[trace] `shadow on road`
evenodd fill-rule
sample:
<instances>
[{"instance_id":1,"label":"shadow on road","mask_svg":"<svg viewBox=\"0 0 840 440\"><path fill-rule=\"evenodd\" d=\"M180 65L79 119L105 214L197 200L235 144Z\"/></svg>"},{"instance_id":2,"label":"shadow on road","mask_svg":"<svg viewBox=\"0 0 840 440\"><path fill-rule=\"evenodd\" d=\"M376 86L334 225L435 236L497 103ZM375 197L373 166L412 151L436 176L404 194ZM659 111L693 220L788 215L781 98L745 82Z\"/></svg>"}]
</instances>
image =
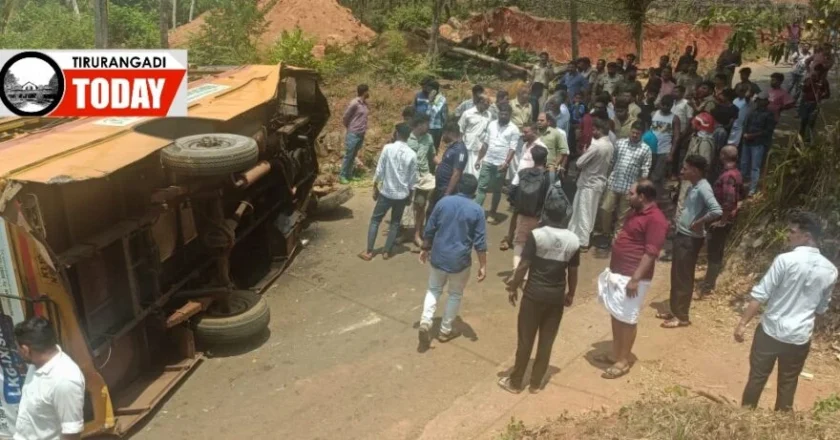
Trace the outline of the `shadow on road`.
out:
<instances>
[{"instance_id":1,"label":"shadow on road","mask_svg":"<svg viewBox=\"0 0 840 440\"><path fill-rule=\"evenodd\" d=\"M607 355L612 358L612 340L605 340L607 341L602 341L592 344L592 349L587 352L584 356L584 358L589 364L598 369L604 370L611 366L611 364L598 359L597 358ZM630 364L631 366L637 362L637 357L632 352L630 355Z\"/></svg>"},{"instance_id":2,"label":"shadow on road","mask_svg":"<svg viewBox=\"0 0 840 440\"><path fill-rule=\"evenodd\" d=\"M327 222L354 219L354 214L353 210L344 206L339 206L335 208L324 212L318 212L310 217L313 221L322 221Z\"/></svg>"},{"instance_id":3,"label":"shadow on road","mask_svg":"<svg viewBox=\"0 0 840 440\"><path fill-rule=\"evenodd\" d=\"M445 343L464 338L472 342L478 341L478 336L472 326L462 320L461 316L457 316L452 325L454 331L460 335L455 338ZM444 343L436 340L440 333L440 327L442 319L441 317L433 318L433 323L429 333L430 336L433 340L431 345L425 348L421 343L418 347L418 352L423 353L434 347L435 342L440 343ZM413 329L419 329L420 321L413 322Z\"/></svg>"},{"instance_id":4,"label":"shadow on road","mask_svg":"<svg viewBox=\"0 0 840 440\"><path fill-rule=\"evenodd\" d=\"M244 342L234 343L236 344L215 345L207 347L204 354L209 358L218 358L235 357L250 352L259 348L268 341L271 335L270 329L266 328L263 332Z\"/></svg>"}]
</instances>

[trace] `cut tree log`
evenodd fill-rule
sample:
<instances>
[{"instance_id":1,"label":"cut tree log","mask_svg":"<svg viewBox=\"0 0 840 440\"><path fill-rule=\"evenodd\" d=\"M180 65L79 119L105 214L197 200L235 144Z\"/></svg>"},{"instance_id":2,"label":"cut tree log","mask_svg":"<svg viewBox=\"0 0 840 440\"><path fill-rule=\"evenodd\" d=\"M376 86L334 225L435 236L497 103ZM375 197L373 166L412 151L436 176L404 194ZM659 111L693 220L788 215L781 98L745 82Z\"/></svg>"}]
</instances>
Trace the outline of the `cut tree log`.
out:
<instances>
[{"instance_id":1,"label":"cut tree log","mask_svg":"<svg viewBox=\"0 0 840 440\"><path fill-rule=\"evenodd\" d=\"M438 43L440 53L444 55L457 57L461 56L479 60L502 68L517 75L527 75L529 71L527 68L514 64L499 59L482 53L477 51L458 46L451 40L439 36ZM431 37L431 32L425 29L415 29L414 33L428 41Z\"/></svg>"},{"instance_id":2,"label":"cut tree log","mask_svg":"<svg viewBox=\"0 0 840 440\"><path fill-rule=\"evenodd\" d=\"M492 64L522 74L527 75L529 71L527 68L504 61L472 50L460 47L449 47L446 52L455 53Z\"/></svg>"}]
</instances>

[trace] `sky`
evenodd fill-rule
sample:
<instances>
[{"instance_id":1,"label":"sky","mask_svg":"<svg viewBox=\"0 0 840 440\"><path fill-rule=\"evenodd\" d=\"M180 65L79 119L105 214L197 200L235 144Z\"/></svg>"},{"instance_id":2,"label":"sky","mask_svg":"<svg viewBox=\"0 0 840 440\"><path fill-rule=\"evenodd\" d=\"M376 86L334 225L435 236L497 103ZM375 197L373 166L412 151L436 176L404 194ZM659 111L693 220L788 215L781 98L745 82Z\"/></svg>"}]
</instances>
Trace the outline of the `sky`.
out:
<instances>
[{"instance_id":1,"label":"sky","mask_svg":"<svg viewBox=\"0 0 840 440\"><path fill-rule=\"evenodd\" d=\"M21 86L27 82L31 82L36 85L46 85L54 73L53 69L44 61L36 58L26 58L15 62L9 70L12 73L17 77Z\"/></svg>"}]
</instances>

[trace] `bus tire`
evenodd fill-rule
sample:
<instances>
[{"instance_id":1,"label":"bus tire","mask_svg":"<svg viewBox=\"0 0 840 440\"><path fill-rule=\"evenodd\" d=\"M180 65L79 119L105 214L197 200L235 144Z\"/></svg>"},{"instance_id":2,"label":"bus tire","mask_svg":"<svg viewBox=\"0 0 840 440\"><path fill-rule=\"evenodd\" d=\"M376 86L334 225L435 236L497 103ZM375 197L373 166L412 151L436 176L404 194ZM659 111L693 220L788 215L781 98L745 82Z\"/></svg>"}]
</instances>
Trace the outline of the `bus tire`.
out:
<instances>
[{"instance_id":1,"label":"bus tire","mask_svg":"<svg viewBox=\"0 0 840 440\"><path fill-rule=\"evenodd\" d=\"M212 307L202 315L195 327L195 337L201 343L208 345L218 345L231 344L245 341L261 334L266 330L270 321L270 312L267 302L263 296L251 291L232 291L230 299L231 308L235 313L228 315L214 313Z\"/></svg>"},{"instance_id":2,"label":"bus tire","mask_svg":"<svg viewBox=\"0 0 840 440\"><path fill-rule=\"evenodd\" d=\"M251 167L257 163L259 154L257 142L253 138L235 134L216 133L188 136L176 139L172 144L164 148L161 152L161 161L163 165L177 175L192 177L203 177L220 176L244 170Z\"/></svg>"}]
</instances>

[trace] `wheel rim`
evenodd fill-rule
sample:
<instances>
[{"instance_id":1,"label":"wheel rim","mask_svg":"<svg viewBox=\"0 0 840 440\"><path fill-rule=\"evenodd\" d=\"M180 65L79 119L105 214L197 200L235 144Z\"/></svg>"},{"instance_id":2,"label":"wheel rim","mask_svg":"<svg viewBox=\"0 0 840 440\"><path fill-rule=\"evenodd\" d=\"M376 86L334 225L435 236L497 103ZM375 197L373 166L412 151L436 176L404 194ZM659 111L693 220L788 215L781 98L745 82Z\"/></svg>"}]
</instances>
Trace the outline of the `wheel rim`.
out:
<instances>
[{"instance_id":1,"label":"wheel rim","mask_svg":"<svg viewBox=\"0 0 840 440\"><path fill-rule=\"evenodd\" d=\"M214 137L210 136L207 136L193 141L189 143L189 148L196 149L204 149L221 148L228 147L232 144L228 140L221 138Z\"/></svg>"},{"instance_id":2,"label":"wheel rim","mask_svg":"<svg viewBox=\"0 0 840 440\"><path fill-rule=\"evenodd\" d=\"M214 302L205 312L207 316L214 317L227 317L236 316L244 313L254 306L254 302L248 296L232 294L228 300L229 306L229 312L225 312L219 307L217 302Z\"/></svg>"}]
</instances>

